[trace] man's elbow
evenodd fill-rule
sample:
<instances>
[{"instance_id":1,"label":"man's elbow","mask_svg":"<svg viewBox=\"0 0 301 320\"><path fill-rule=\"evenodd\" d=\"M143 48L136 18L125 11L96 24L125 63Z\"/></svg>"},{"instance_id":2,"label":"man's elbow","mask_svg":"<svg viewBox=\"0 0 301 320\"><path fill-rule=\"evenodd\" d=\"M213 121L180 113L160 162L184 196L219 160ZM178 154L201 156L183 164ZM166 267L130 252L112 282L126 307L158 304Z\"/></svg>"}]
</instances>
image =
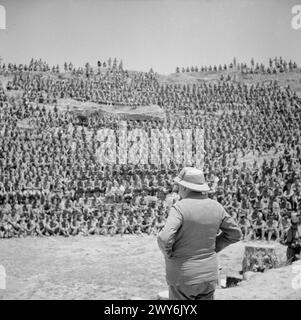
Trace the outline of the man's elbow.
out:
<instances>
[{"instance_id":1,"label":"man's elbow","mask_svg":"<svg viewBox=\"0 0 301 320\"><path fill-rule=\"evenodd\" d=\"M238 228L239 229L235 229L230 232L232 233L228 233L224 234L224 237L225 239L228 243L228 245L238 242L242 239L242 233L240 229Z\"/></svg>"},{"instance_id":2,"label":"man's elbow","mask_svg":"<svg viewBox=\"0 0 301 320\"><path fill-rule=\"evenodd\" d=\"M232 230L232 232L230 233L223 232L219 235L217 236L216 241L216 246L215 251L218 252L219 252L228 246L235 243L240 241L242 238L242 233L239 228L236 230Z\"/></svg>"},{"instance_id":3,"label":"man's elbow","mask_svg":"<svg viewBox=\"0 0 301 320\"><path fill-rule=\"evenodd\" d=\"M242 232L239 228L237 229L231 234L231 239L233 244L234 243L239 242L242 238Z\"/></svg>"},{"instance_id":4,"label":"man's elbow","mask_svg":"<svg viewBox=\"0 0 301 320\"><path fill-rule=\"evenodd\" d=\"M162 232L158 234L157 239L157 243L159 247L161 250L162 251L164 250L166 243L164 240L164 234L163 236Z\"/></svg>"},{"instance_id":5,"label":"man's elbow","mask_svg":"<svg viewBox=\"0 0 301 320\"><path fill-rule=\"evenodd\" d=\"M169 257L171 256L172 247L167 239L165 234L161 232L157 237L157 242L159 247L161 251L164 255L164 256Z\"/></svg>"}]
</instances>

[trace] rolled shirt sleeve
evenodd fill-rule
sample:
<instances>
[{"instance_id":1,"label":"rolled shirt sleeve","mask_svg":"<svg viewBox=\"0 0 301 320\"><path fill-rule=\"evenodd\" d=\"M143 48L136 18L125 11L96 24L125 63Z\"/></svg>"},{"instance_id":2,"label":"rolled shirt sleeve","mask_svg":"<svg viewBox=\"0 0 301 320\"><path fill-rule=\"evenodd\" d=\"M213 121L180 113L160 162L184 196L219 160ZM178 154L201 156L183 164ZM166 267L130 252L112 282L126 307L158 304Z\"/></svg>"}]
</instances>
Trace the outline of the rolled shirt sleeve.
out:
<instances>
[{"instance_id":1,"label":"rolled shirt sleeve","mask_svg":"<svg viewBox=\"0 0 301 320\"><path fill-rule=\"evenodd\" d=\"M177 232L180 228L182 224L183 218L180 212L174 207L176 206L172 206L170 210L169 214L164 227L160 233L159 234L157 238L158 245L164 256L169 258L172 256L172 252L173 244L174 244Z\"/></svg>"},{"instance_id":2,"label":"rolled shirt sleeve","mask_svg":"<svg viewBox=\"0 0 301 320\"><path fill-rule=\"evenodd\" d=\"M221 232L216 238L216 247L215 251L218 252L222 250L226 247L232 244L241 240L242 234L239 226L231 216L224 210L223 209L223 214L222 221L220 227Z\"/></svg>"}]
</instances>

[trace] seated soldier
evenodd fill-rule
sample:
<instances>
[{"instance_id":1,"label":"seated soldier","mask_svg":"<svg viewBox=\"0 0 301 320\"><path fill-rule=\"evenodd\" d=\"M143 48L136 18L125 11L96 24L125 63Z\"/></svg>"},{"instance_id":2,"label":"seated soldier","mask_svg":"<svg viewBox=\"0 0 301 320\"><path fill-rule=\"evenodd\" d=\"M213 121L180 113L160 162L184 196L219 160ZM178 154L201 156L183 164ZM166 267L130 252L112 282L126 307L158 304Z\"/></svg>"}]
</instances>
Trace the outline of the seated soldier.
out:
<instances>
[{"instance_id":1,"label":"seated soldier","mask_svg":"<svg viewBox=\"0 0 301 320\"><path fill-rule=\"evenodd\" d=\"M249 219L252 224L258 219L258 214L261 212L257 210L257 208L254 209L251 209L248 216Z\"/></svg>"},{"instance_id":2,"label":"seated soldier","mask_svg":"<svg viewBox=\"0 0 301 320\"><path fill-rule=\"evenodd\" d=\"M59 234L59 228L60 230L59 224L56 218L57 217L51 217L50 220L47 221L47 223L45 227L47 232L50 236L53 235L54 235L54 236Z\"/></svg>"},{"instance_id":3,"label":"seated soldier","mask_svg":"<svg viewBox=\"0 0 301 320\"><path fill-rule=\"evenodd\" d=\"M166 181L162 181L162 183L157 192L157 198L163 201L164 201L168 192L167 185Z\"/></svg>"},{"instance_id":4,"label":"seated soldier","mask_svg":"<svg viewBox=\"0 0 301 320\"><path fill-rule=\"evenodd\" d=\"M115 235L117 230L117 222L115 217L111 216L112 217L109 217L107 224L108 232L111 236Z\"/></svg>"},{"instance_id":5,"label":"seated soldier","mask_svg":"<svg viewBox=\"0 0 301 320\"><path fill-rule=\"evenodd\" d=\"M26 218L24 217L22 217L19 223L19 237L23 237L27 236L27 225Z\"/></svg>"},{"instance_id":6,"label":"seated soldier","mask_svg":"<svg viewBox=\"0 0 301 320\"><path fill-rule=\"evenodd\" d=\"M274 198L272 204L272 208L274 215L279 217L279 220L281 216L280 212L280 208L279 201L277 198Z\"/></svg>"},{"instance_id":7,"label":"seated soldier","mask_svg":"<svg viewBox=\"0 0 301 320\"><path fill-rule=\"evenodd\" d=\"M246 216L247 215L242 214L240 217L239 222L238 222L242 232L243 238L243 240L248 240L250 236L251 232L251 224L249 220Z\"/></svg>"},{"instance_id":8,"label":"seated soldier","mask_svg":"<svg viewBox=\"0 0 301 320\"><path fill-rule=\"evenodd\" d=\"M134 190L133 186L129 185L127 185L125 189L123 197L125 202L130 203L132 199L133 198Z\"/></svg>"},{"instance_id":9,"label":"seated soldier","mask_svg":"<svg viewBox=\"0 0 301 320\"><path fill-rule=\"evenodd\" d=\"M249 192L249 197L251 205L254 207L256 203L258 200L259 192L255 185L252 185L251 190Z\"/></svg>"},{"instance_id":10,"label":"seated soldier","mask_svg":"<svg viewBox=\"0 0 301 320\"><path fill-rule=\"evenodd\" d=\"M159 186L158 181L156 175L154 175L153 174L152 179L150 182L150 186L151 194L152 196L156 195L157 191L159 190Z\"/></svg>"},{"instance_id":11,"label":"seated soldier","mask_svg":"<svg viewBox=\"0 0 301 320\"><path fill-rule=\"evenodd\" d=\"M141 226L141 230L143 233L147 233L149 235L151 234L153 227L153 221L152 217L148 216L144 216L146 217L144 218Z\"/></svg>"},{"instance_id":12,"label":"seated soldier","mask_svg":"<svg viewBox=\"0 0 301 320\"><path fill-rule=\"evenodd\" d=\"M99 234L102 235L107 235L108 233L108 219L107 214L104 214L104 216L100 217L98 221Z\"/></svg>"},{"instance_id":13,"label":"seated soldier","mask_svg":"<svg viewBox=\"0 0 301 320\"><path fill-rule=\"evenodd\" d=\"M50 236L50 233L48 232L49 222L49 218L48 216L44 216L43 218L43 222L44 230L43 235L48 236Z\"/></svg>"},{"instance_id":14,"label":"seated soldier","mask_svg":"<svg viewBox=\"0 0 301 320\"><path fill-rule=\"evenodd\" d=\"M160 216L156 215L154 230L154 234L157 235L163 228L165 224L165 221L164 221L162 216Z\"/></svg>"},{"instance_id":15,"label":"seated soldier","mask_svg":"<svg viewBox=\"0 0 301 320\"><path fill-rule=\"evenodd\" d=\"M14 236L13 227L8 221L8 217L4 218L2 226L3 233L3 237L6 238L12 238Z\"/></svg>"},{"instance_id":16,"label":"seated soldier","mask_svg":"<svg viewBox=\"0 0 301 320\"><path fill-rule=\"evenodd\" d=\"M284 213L280 220L279 228L280 234L280 239L283 240L286 238L288 230L289 230L291 226L291 222L288 214L286 213Z\"/></svg>"},{"instance_id":17,"label":"seated soldier","mask_svg":"<svg viewBox=\"0 0 301 320\"><path fill-rule=\"evenodd\" d=\"M140 199L139 198L139 202L138 204L141 208L146 209L148 204L148 201L145 196L143 192L142 195Z\"/></svg>"},{"instance_id":18,"label":"seated soldier","mask_svg":"<svg viewBox=\"0 0 301 320\"><path fill-rule=\"evenodd\" d=\"M147 194L150 193L151 189L149 186L150 182L147 176L146 175L142 177L142 190L146 191Z\"/></svg>"},{"instance_id":19,"label":"seated soldier","mask_svg":"<svg viewBox=\"0 0 301 320\"><path fill-rule=\"evenodd\" d=\"M80 223L79 233L78 234L83 236L87 236L89 235L88 222L86 220L82 219Z\"/></svg>"},{"instance_id":20,"label":"seated soldier","mask_svg":"<svg viewBox=\"0 0 301 320\"><path fill-rule=\"evenodd\" d=\"M115 202L117 203L121 203L123 199L124 190L125 190L122 185L118 186L117 186L114 192L115 194Z\"/></svg>"},{"instance_id":21,"label":"seated soldier","mask_svg":"<svg viewBox=\"0 0 301 320\"><path fill-rule=\"evenodd\" d=\"M258 217L252 225L253 233L252 231L252 236L257 240L259 236L262 239L260 240L264 240L264 237L266 225L265 221L263 220L263 216L261 212L259 212L258 215Z\"/></svg>"},{"instance_id":22,"label":"seated soldier","mask_svg":"<svg viewBox=\"0 0 301 320\"><path fill-rule=\"evenodd\" d=\"M117 231L116 229L117 233L118 233L122 236L124 235L127 229L128 225L128 223L126 217L124 215L120 214L117 221Z\"/></svg>"},{"instance_id":23,"label":"seated soldier","mask_svg":"<svg viewBox=\"0 0 301 320\"><path fill-rule=\"evenodd\" d=\"M128 225L126 231L128 231L128 233L133 234L135 233L136 220L134 216L131 213L131 216L130 214L128 218L127 222L128 220Z\"/></svg>"},{"instance_id":24,"label":"seated soldier","mask_svg":"<svg viewBox=\"0 0 301 320\"><path fill-rule=\"evenodd\" d=\"M74 236L79 234L80 230L81 219L80 221L79 217L75 216L74 217L71 222L70 226L71 234L72 235Z\"/></svg>"},{"instance_id":25,"label":"seated soldier","mask_svg":"<svg viewBox=\"0 0 301 320\"><path fill-rule=\"evenodd\" d=\"M273 235L275 235L276 239L275 238L276 242L279 238L278 223L277 219L276 221L271 213L270 215L269 213L268 219L266 223L267 240L269 241L271 240Z\"/></svg>"},{"instance_id":26,"label":"seated soldier","mask_svg":"<svg viewBox=\"0 0 301 320\"><path fill-rule=\"evenodd\" d=\"M108 188L106 189L105 198L105 202L108 203L114 203L115 201L116 195L113 187Z\"/></svg>"},{"instance_id":27,"label":"seated soldier","mask_svg":"<svg viewBox=\"0 0 301 320\"><path fill-rule=\"evenodd\" d=\"M34 218L30 216L27 222L26 229L28 237L29 236L34 236L38 235L36 233L36 222Z\"/></svg>"},{"instance_id":28,"label":"seated soldier","mask_svg":"<svg viewBox=\"0 0 301 320\"><path fill-rule=\"evenodd\" d=\"M46 232L45 227L45 219L43 218L38 218L36 222L35 233L36 231L37 236L41 236L42 237L44 236Z\"/></svg>"},{"instance_id":29,"label":"seated soldier","mask_svg":"<svg viewBox=\"0 0 301 320\"><path fill-rule=\"evenodd\" d=\"M59 235L66 236L64 237L69 237L70 235L70 225L66 217L63 217L60 222L59 225Z\"/></svg>"},{"instance_id":30,"label":"seated soldier","mask_svg":"<svg viewBox=\"0 0 301 320\"><path fill-rule=\"evenodd\" d=\"M22 233L23 233L21 229L22 229L20 224L21 222L21 221L12 211L12 215L8 216L7 222L8 222L11 227L12 237L20 237Z\"/></svg>"},{"instance_id":31,"label":"seated soldier","mask_svg":"<svg viewBox=\"0 0 301 320\"><path fill-rule=\"evenodd\" d=\"M140 216L138 216L136 221L135 230L135 234L140 235L142 235L142 230L143 218Z\"/></svg>"},{"instance_id":32,"label":"seated soldier","mask_svg":"<svg viewBox=\"0 0 301 320\"><path fill-rule=\"evenodd\" d=\"M88 231L89 235L93 235L97 234L98 219L97 221L96 217L91 217L88 221Z\"/></svg>"}]
</instances>

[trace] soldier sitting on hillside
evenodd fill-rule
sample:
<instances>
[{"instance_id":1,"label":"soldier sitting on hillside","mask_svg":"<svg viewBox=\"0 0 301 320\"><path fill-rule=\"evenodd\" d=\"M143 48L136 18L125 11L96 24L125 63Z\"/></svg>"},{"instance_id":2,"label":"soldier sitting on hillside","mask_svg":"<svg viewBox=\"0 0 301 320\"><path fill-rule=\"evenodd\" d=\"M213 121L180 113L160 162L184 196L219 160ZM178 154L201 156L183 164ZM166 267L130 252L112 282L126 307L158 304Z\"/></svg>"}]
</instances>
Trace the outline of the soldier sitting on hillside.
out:
<instances>
[{"instance_id":1,"label":"soldier sitting on hillside","mask_svg":"<svg viewBox=\"0 0 301 320\"><path fill-rule=\"evenodd\" d=\"M252 236L257 240L259 236L263 241L266 228L266 224L264 220L263 221L263 216L261 212L259 212L257 218L252 225L253 233L252 231Z\"/></svg>"},{"instance_id":2,"label":"soldier sitting on hillside","mask_svg":"<svg viewBox=\"0 0 301 320\"><path fill-rule=\"evenodd\" d=\"M275 238L276 242L279 238L278 221L273 218L275 217L271 214L269 214L268 217L268 219L266 223L266 227L267 239L269 242L274 234Z\"/></svg>"},{"instance_id":3,"label":"soldier sitting on hillside","mask_svg":"<svg viewBox=\"0 0 301 320\"><path fill-rule=\"evenodd\" d=\"M246 216L245 214L242 214L238 222L240 229L241 229L243 238L241 239L246 240L244 239L248 240L250 236L251 232L251 224L249 220Z\"/></svg>"}]
</instances>

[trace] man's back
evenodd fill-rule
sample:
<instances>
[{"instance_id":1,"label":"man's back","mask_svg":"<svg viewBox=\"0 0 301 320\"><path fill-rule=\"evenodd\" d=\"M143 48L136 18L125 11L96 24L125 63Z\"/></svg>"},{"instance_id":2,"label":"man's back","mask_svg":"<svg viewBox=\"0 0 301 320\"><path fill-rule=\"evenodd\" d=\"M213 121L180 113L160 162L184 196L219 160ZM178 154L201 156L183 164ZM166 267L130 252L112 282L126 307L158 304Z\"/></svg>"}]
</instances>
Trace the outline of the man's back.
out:
<instances>
[{"instance_id":1,"label":"man's back","mask_svg":"<svg viewBox=\"0 0 301 320\"><path fill-rule=\"evenodd\" d=\"M230 217L219 203L199 193L192 192L188 197L176 203L170 212L170 216L163 231L159 236L158 242L162 249L162 243L167 244L166 259L166 275L167 283L172 285L181 284L191 285L217 279L217 260L216 253L228 245L240 240L241 232L234 220ZM219 229L222 233L218 237Z\"/></svg>"},{"instance_id":2,"label":"man's back","mask_svg":"<svg viewBox=\"0 0 301 320\"><path fill-rule=\"evenodd\" d=\"M173 259L195 259L202 258L215 253L215 239L221 223L224 210L222 206L216 201L209 198L199 198L196 197L192 198L187 198L180 201L174 207L179 210L183 218L182 225L177 235L173 248Z\"/></svg>"},{"instance_id":3,"label":"man's back","mask_svg":"<svg viewBox=\"0 0 301 320\"><path fill-rule=\"evenodd\" d=\"M218 276L218 267L216 253L232 243L239 241L242 235L239 226L217 201L209 199L207 195L211 190L205 179L204 172L199 169L191 167L184 167L173 181L178 184L179 196L183 199L176 203L170 210L165 226L158 236L158 244L165 257L166 273L166 279L169 286L169 298L172 300L189 300L214 299L214 293Z\"/></svg>"}]
</instances>

